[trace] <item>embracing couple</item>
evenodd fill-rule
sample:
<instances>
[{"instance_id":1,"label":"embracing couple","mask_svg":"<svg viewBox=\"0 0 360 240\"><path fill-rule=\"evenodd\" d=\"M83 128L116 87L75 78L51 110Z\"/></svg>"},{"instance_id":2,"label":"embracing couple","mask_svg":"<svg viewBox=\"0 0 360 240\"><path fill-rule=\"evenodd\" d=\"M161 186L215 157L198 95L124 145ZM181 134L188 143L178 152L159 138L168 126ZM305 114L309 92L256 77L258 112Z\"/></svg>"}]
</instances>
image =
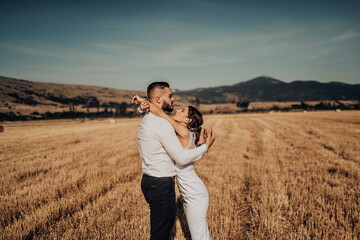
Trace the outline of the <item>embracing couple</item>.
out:
<instances>
[{"instance_id":1,"label":"embracing couple","mask_svg":"<svg viewBox=\"0 0 360 240\"><path fill-rule=\"evenodd\" d=\"M139 126L138 135L139 152L142 162L143 177L141 183L141 188L144 196L150 208L151 240L168 240L175 220L176 212L176 204L174 180L175 176L177 181L178 186L183 199L183 206L192 239L195 240L205 240L210 239L210 236L206 216L209 202L209 198L207 190L204 184L194 170L194 161L198 160L211 146L215 140L215 133L211 129L207 131L201 131L201 126L203 123L202 115L196 108L189 106L176 111L175 115L171 116L167 115L164 111L171 112L173 109L174 97L168 83L164 82L154 82L149 85L147 89L148 101L138 96L133 97L132 102L140 105L140 111L146 112Z\"/></svg>"}]
</instances>

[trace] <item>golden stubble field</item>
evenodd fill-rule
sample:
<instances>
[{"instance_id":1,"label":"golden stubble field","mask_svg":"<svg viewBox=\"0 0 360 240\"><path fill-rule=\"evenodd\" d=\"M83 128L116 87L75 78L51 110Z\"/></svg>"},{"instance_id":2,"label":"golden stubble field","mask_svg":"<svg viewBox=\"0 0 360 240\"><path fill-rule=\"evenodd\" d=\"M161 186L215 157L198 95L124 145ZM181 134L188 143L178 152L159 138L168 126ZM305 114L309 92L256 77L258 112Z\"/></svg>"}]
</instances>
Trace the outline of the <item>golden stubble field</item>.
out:
<instances>
[{"instance_id":1,"label":"golden stubble field","mask_svg":"<svg viewBox=\"0 0 360 240\"><path fill-rule=\"evenodd\" d=\"M205 127L214 127L217 137L214 147L196 164L196 170L207 186L210 196L208 219L212 239L360 239L360 112L323 112L225 115L205 116ZM3 124L6 130L0 134L0 169L1 173L0 204L1 221L0 239L115 239L136 240L149 238L149 211L140 189L141 165L137 148L137 129L139 119L119 119L115 123L108 120L98 121L69 121ZM173 239L189 239L183 223L183 216L179 205L178 218L175 226Z\"/></svg>"}]
</instances>

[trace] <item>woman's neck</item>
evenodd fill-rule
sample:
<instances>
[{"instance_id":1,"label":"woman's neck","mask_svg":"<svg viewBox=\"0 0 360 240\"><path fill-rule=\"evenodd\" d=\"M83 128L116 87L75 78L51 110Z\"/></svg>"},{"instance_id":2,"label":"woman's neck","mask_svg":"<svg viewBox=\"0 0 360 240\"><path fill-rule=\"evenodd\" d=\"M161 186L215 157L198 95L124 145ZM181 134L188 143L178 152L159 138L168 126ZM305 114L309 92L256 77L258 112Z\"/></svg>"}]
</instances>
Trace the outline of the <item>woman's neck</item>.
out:
<instances>
[{"instance_id":1,"label":"woman's neck","mask_svg":"<svg viewBox=\"0 0 360 240\"><path fill-rule=\"evenodd\" d=\"M187 123L178 121L174 119L176 122L187 128L188 128L188 124Z\"/></svg>"}]
</instances>

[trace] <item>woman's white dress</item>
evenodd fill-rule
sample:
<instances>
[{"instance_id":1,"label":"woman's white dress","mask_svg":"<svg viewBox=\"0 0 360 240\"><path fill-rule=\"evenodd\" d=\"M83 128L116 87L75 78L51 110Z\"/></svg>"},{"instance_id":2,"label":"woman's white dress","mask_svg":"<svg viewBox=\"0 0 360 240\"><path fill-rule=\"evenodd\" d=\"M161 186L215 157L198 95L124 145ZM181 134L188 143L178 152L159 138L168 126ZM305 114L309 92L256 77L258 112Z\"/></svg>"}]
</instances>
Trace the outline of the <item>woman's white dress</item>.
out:
<instances>
[{"instance_id":1,"label":"woman's white dress","mask_svg":"<svg viewBox=\"0 0 360 240\"><path fill-rule=\"evenodd\" d=\"M202 181L198 176L195 171L193 162L183 166L176 166L177 178L177 183L181 194L183 199L183 206L186 217L191 235L192 240L206 240L210 239L210 235L206 218L208 207L209 201L209 197L208 192L206 187ZM190 132L190 137L189 144L187 149L195 148L195 140L196 138L194 133Z\"/></svg>"}]
</instances>

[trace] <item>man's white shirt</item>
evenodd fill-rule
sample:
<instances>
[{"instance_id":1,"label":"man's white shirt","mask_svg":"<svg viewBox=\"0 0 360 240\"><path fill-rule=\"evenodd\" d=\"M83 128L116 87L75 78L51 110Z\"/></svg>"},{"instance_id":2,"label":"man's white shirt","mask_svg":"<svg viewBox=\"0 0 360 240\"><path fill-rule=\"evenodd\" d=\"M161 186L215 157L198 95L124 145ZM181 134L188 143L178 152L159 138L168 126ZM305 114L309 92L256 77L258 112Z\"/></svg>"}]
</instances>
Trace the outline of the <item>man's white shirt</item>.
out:
<instances>
[{"instance_id":1,"label":"man's white shirt","mask_svg":"<svg viewBox=\"0 0 360 240\"><path fill-rule=\"evenodd\" d=\"M207 150L206 143L196 148L188 150L183 148L175 133L174 129L169 122L165 119L158 117L151 113L146 113L140 124L138 132L138 144L140 156L142 160L142 169L145 174L156 177L167 177L176 175L175 168L175 164L182 165L192 162L200 158Z\"/></svg>"}]
</instances>

